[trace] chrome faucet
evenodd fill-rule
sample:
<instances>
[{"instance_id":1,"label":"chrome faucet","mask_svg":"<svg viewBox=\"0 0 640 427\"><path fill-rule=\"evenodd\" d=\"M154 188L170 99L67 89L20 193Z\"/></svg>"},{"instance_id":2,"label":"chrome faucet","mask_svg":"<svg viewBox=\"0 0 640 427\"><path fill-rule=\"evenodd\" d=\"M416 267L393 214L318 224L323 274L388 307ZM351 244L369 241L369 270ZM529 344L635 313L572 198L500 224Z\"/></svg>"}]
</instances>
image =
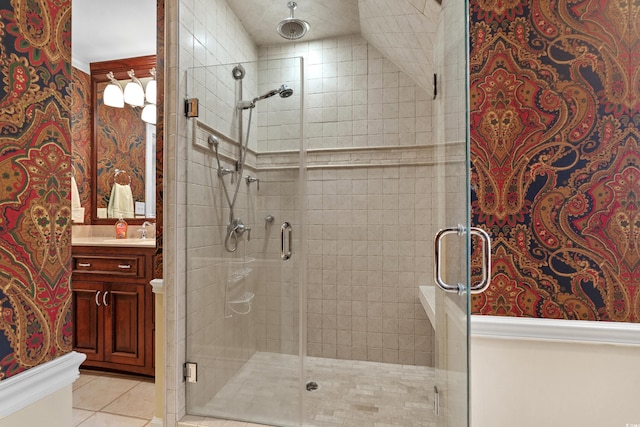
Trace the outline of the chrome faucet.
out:
<instances>
[{"instance_id":1,"label":"chrome faucet","mask_svg":"<svg viewBox=\"0 0 640 427\"><path fill-rule=\"evenodd\" d=\"M153 226L153 223L149 222L150 221L146 221L142 224L142 228L141 228L137 230L141 232L140 238L142 239L146 239L147 237L147 232L146 227L149 226Z\"/></svg>"},{"instance_id":2,"label":"chrome faucet","mask_svg":"<svg viewBox=\"0 0 640 427\"><path fill-rule=\"evenodd\" d=\"M246 231L247 235L247 242L250 241L251 233L251 227L243 224L242 220L239 218L235 218L227 227L227 234L225 240L225 249L229 252L235 252L238 247L238 240Z\"/></svg>"}]
</instances>

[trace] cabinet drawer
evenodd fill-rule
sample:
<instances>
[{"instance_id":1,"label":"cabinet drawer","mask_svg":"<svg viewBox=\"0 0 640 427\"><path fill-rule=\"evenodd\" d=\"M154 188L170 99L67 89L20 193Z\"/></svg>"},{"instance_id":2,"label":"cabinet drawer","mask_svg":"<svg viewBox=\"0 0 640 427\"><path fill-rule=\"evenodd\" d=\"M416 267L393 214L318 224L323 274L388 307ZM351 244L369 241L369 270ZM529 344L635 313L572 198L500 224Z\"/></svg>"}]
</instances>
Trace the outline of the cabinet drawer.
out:
<instances>
[{"instance_id":1,"label":"cabinet drawer","mask_svg":"<svg viewBox=\"0 0 640 427\"><path fill-rule=\"evenodd\" d=\"M91 274L102 275L106 274L116 276L123 276L137 278L144 278L145 273L144 256L129 255L117 256L101 256L73 255L73 269L75 273Z\"/></svg>"}]
</instances>

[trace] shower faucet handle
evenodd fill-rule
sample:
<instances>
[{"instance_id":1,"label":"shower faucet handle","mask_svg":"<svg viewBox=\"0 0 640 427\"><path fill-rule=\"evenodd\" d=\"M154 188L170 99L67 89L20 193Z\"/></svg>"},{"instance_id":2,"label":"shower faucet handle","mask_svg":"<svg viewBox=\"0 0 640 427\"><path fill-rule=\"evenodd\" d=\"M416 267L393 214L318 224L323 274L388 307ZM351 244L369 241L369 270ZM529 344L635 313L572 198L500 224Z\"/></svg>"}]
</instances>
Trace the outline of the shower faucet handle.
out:
<instances>
[{"instance_id":1,"label":"shower faucet handle","mask_svg":"<svg viewBox=\"0 0 640 427\"><path fill-rule=\"evenodd\" d=\"M247 175L245 179L247 184L248 185L249 185L254 182L258 183L257 184L257 190L259 190L260 181L259 178L253 176Z\"/></svg>"},{"instance_id":2,"label":"shower faucet handle","mask_svg":"<svg viewBox=\"0 0 640 427\"><path fill-rule=\"evenodd\" d=\"M228 168L222 167L221 166L218 170L218 176L222 177L223 176L234 172L234 171Z\"/></svg>"},{"instance_id":3,"label":"shower faucet handle","mask_svg":"<svg viewBox=\"0 0 640 427\"><path fill-rule=\"evenodd\" d=\"M241 220L239 218L235 220L230 225L231 228L232 226L232 231L238 236L242 236L246 231L247 233L247 241L250 241L251 233L251 227L243 224Z\"/></svg>"}]
</instances>

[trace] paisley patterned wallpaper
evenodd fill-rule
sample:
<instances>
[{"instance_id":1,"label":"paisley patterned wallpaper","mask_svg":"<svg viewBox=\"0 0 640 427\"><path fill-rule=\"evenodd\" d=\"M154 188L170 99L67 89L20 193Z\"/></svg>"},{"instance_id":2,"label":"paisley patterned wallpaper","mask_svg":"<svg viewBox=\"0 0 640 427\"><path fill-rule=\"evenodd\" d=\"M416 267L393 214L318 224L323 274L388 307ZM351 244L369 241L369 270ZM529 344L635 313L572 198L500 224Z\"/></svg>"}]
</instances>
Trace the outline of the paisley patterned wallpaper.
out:
<instances>
[{"instance_id":1,"label":"paisley patterned wallpaper","mask_svg":"<svg viewBox=\"0 0 640 427\"><path fill-rule=\"evenodd\" d=\"M470 68L472 184L472 222L488 231L494 240L494 281L485 293L474 297L472 307L476 314L630 322L640 322L640 21L640 7L636 3L599 0L563 0L555 1L517 0L471 0Z\"/></svg>"},{"instance_id":2,"label":"paisley patterned wallpaper","mask_svg":"<svg viewBox=\"0 0 640 427\"><path fill-rule=\"evenodd\" d=\"M0 379L6 378L71 351L70 245L71 231L70 198L70 102L69 83L71 78L70 55L70 1L61 0L54 2L37 1L0 0L0 140Z\"/></svg>"},{"instance_id":3,"label":"paisley patterned wallpaper","mask_svg":"<svg viewBox=\"0 0 640 427\"><path fill-rule=\"evenodd\" d=\"M74 173L79 193L81 205L85 210L85 225L91 222L91 183L90 179L92 170L91 160L92 144L92 136L91 79L90 75L76 68L72 68L72 90L71 113L72 147L72 163L74 166Z\"/></svg>"}]
</instances>

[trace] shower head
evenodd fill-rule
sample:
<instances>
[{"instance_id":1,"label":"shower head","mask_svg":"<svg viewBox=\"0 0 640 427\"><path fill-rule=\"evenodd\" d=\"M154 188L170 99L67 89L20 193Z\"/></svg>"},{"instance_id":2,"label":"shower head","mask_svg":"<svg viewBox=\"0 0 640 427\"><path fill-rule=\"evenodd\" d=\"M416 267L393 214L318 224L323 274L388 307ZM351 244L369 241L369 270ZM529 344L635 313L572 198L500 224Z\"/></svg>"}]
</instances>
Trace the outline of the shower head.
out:
<instances>
[{"instance_id":1,"label":"shower head","mask_svg":"<svg viewBox=\"0 0 640 427\"><path fill-rule=\"evenodd\" d=\"M285 84L283 84L279 90L280 90L279 94L281 98L287 98L293 95L293 89L292 89Z\"/></svg>"},{"instance_id":2,"label":"shower head","mask_svg":"<svg viewBox=\"0 0 640 427\"><path fill-rule=\"evenodd\" d=\"M269 91L262 95L255 98L251 101L240 101L237 108L241 109L245 109L254 108L256 102L265 99L278 95L282 98L287 98L293 95L293 90L288 85L284 84L280 88L274 89Z\"/></svg>"},{"instance_id":3,"label":"shower head","mask_svg":"<svg viewBox=\"0 0 640 427\"><path fill-rule=\"evenodd\" d=\"M279 88L275 89L274 89L254 99L253 102L264 99L269 98L276 95L280 95L281 98L287 98L293 94L293 89L291 89L288 85L284 84Z\"/></svg>"},{"instance_id":4,"label":"shower head","mask_svg":"<svg viewBox=\"0 0 640 427\"><path fill-rule=\"evenodd\" d=\"M281 93L282 89L282 87L280 88L271 90L260 96L253 99L254 104L257 101L269 98L278 94Z\"/></svg>"},{"instance_id":5,"label":"shower head","mask_svg":"<svg viewBox=\"0 0 640 427\"><path fill-rule=\"evenodd\" d=\"M306 34L310 27L308 22L303 20L294 18L294 11L297 7L296 3L292 1L289 1L286 6L290 9L290 17L285 19L278 24L277 29L278 33L284 38L290 40L297 40L301 38Z\"/></svg>"}]
</instances>

